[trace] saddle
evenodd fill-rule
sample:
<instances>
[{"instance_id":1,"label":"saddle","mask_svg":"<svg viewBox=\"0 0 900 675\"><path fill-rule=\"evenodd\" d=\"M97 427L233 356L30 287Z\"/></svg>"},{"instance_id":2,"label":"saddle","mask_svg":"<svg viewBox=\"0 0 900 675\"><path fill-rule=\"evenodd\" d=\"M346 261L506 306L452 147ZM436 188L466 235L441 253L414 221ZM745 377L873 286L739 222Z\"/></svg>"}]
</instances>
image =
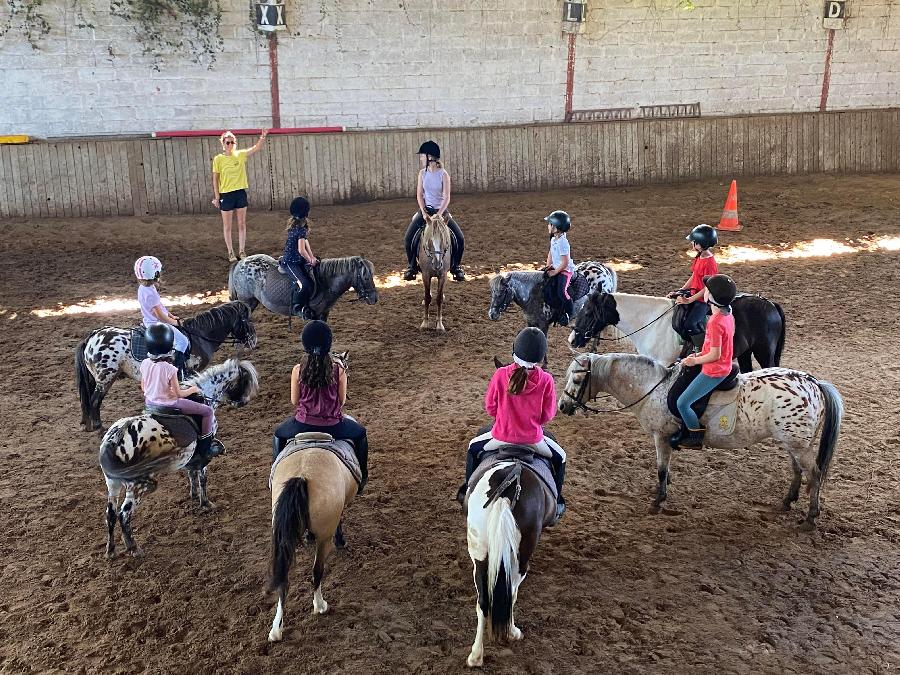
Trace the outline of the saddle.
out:
<instances>
[{"instance_id":1,"label":"saddle","mask_svg":"<svg viewBox=\"0 0 900 675\"><path fill-rule=\"evenodd\" d=\"M350 440L342 440L334 439L330 434L322 432L303 432L295 436L285 447L274 461L270 472L269 487L271 488L276 468L283 459L297 452L313 447L330 451L347 467L357 484L361 484L362 476L360 467L354 451L354 443Z\"/></svg>"},{"instance_id":2,"label":"saddle","mask_svg":"<svg viewBox=\"0 0 900 675\"><path fill-rule=\"evenodd\" d=\"M178 407L152 404L147 404L144 411L167 429L178 447L187 447L197 440L199 436L203 417L195 415L185 415Z\"/></svg>"},{"instance_id":3,"label":"saddle","mask_svg":"<svg viewBox=\"0 0 900 675\"><path fill-rule=\"evenodd\" d=\"M131 352L134 359L138 361L142 361L147 358L148 354L146 344L145 326L140 325L130 328ZM189 342L187 353L176 352L174 365L182 371L191 353L190 338Z\"/></svg>"},{"instance_id":4,"label":"saddle","mask_svg":"<svg viewBox=\"0 0 900 675\"><path fill-rule=\"evenodd\" d=\"M727 377L711 392L692 404L692 408L700 419L702 418L709 405L720 406L727 405L735 400L739 391L738 382L739 368L737 364L733 362L731 371ZM670 413L680 419L676 404L679 397L686 389L692 380L700 373L702 366L682 367L678 377L669 389L667 403Z\"/></svg>"},{"instance_id":5,"label":"saddle","mask_svg":"<svg viewBox=\"0 0 900 675\"><path fill-rule=\"evenodd\" d=\"M549 458L536 453L540 451L538 446L510 445L495 441L489 441L478 455L478 464L472 475L468 484L470 486L475 485L488 470L500 462L510 460L517 460L534 473L540 480L546 490L552 495L554 502L558 500L558 494L553 474L552 465Z\"/></svg>"},{"instance_id":6,"label":"saddle","mask_svg":"<svg viewBox=\"0 0 900 675\"><path fill-rule=\"evenodd\" d=\"M551 276L544 279L542 287L542 296L545 304L544 313L551 323L559 324L564 310L556 296L553 286L555 282ZM576 271L571 278L568 288L568 293L573 304L587 295L590 290L590 283L588 279ZM574 319L574 314L570 319Z\"/></svg>"}]
</instances>

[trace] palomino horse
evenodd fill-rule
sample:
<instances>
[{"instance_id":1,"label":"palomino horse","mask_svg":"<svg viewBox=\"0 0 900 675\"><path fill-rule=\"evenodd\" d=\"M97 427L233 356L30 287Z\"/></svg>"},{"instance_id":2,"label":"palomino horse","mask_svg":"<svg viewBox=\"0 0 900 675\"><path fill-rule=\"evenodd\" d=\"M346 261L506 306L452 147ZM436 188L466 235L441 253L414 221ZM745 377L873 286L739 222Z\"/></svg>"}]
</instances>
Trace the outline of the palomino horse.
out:
<instances>
[{"instance_id":1,"label":"palomino horse","mask_svg":"<svg viewBox=\"0 0 900 675\"><path fill-rule=\"evenodd\" d=\"M101 428L100 406L115 380L123 376L140 381L140 361L134 358L131 347L131 328L106 327L94 331L77 346L75 356L75 377L82 409L82 431L92 431ZM229 302L200 313L196 316L185 320L180 328L191 341L191 356L187 364L190 369L196 371L204 369L209 363L214 352L232 335L234 342L248 349L255 349L257 342L256 331L252 321L250 307L241 302Z\"/></svg>"},{"instance_id":2,"label":"palomino horse","mask_svg":"<svg viewBox=\"0 0 900 675\"><path fill-rule=\"evenodd\" d=\"M444 219L439 213L432 216L425 216L425 226L420 237L418 246L417 259L424 284L424 314L420 329L429 329L430 317L430 307L432 300L431 287L432 279L437 279L435 330L443 332L445 328L442 319L443 291L450 265L452 250L452 244L451 233Z\"/></svg>"},{"instance_id":3,"label":"palomino horse","mask_svg":"<svg viewBox=\"0 0 900 675\"><path fill-rule=\"evenodd\" d=\"M345 546L341 525L342 513L357 494L358 482L346 464L333 452L323 447L315 447L331 441L327 434L308 433L298 435L282 452L273 469L271 480L272 496L272 529L269 592L278 591L278 600L275 617L268 637L270 641L280 641L283 636L283 618L289 586L289 573L294 561L296 547L306 532L315 540L316 549L313 567L313 612L319 614L327 613L328 605L321 594L327 558L335 548ZM353 462L352 452L344 457Z\"/></svg>"},{"instance_id":4,"label":"palomino horse","mask_svg":"<svg viewBox=\"0 0 900 675\"><path fill-rule=\"evenodd\" d=\"M514 612L519 586L528 572L531 557L537 546L543 529L555 520L556 500L533 471L516 459L500 460L488 469L466 494L468 551L474 567L473 573L476 590L477 633L466 663L471 667L481 666L483 661L485 626L498 643L522 639L523 633L514 623Z\"/></svg>"},{"instance_id":5,"label":"palomino horse","mask_svg":"<svg viewBox=\"0 0 900 675\"><path fill-rule=\"evenodd\" d=\"M234 263L229 273L228 285L231 299L245 301L254 311L260 303L273 313L290 317L295 281L287 275L279 273L277 260L265 254L254 254ZM317 285L314 295L308 302L309 318L327 321L330 311L340 296L352 287L356 291L357 299L371 306L377 303L378 295L375 285L373 263L359 256L321 260L316 267Z\"/></svg>"},{"instance_id":6,"label":"palomino horse","mask_svg":"<svg viewBox=\"0 0 900 675\"><path fill-rule=\"evenodd\" d=\"M546 335L549 329L549 318L546 312L543 294L544 274L539 271L518 271L499 274L490 279L491 299L488 314L490 320L496 321L509 306L514 303L520 307L528 327L538 327ZM589 293L600 292L612 293L617 289L617 274L611 267L595 261L585 261L576 266L576 273L585 277L589 284ZM585 303L585 297L574 301L576 314Z\"/></svg>"},{"instance_id":7,"label":"palomino horse","mask_svg":"<svg viewBox=\"0 0 900 675\"><path fill-rule=\"evenodd\" d=\"M105 433L100 447L99 461L108 489L106 520L108 531L106 555L109 559L115 556L114 534L119 496L124 487L125 497L117 513L125 548L134 555L140 555L140 551L133 539L131 522L140 499L157 489L157 475L185 469L189 471L190 495L192 499L198 497L201 507L209 507L206 491L207 466L193 463L192 458L198 434L186 419L175 418L166 425L158 417L145 413L117 420ZM222 404L241 407L247 404L258 392L258 377L255 369L249 361L230 359L222 364L216 365L187 380L186 384L198 386L208 404L215 408Z\"/></svg>"},{"instance_id":8,"label":"palomino horse","mask_svg":"<svg viewBox=\"0 0 900 675\"><path fill-rule=\"evenodd\" d=\"M590 339L606 339L599 336L607 326L614 326L626 335L639 353L650 357L664 364L671 364L681 355L683 344L671 324L671 314L675 306L674 301L666 298L620 293L590 293L587 301L577 315L569 340L571 347L583 348ZM785 318L781 306L760 296L741 294L732 303L735 324L734 353L742 373L753 370L751 357L755 357L763 369L779 365L785 339Z\"/></svg>"},{"instance_id":9,"label":"palomino horse","mask_svg":"<svg viewBox=\"0 0 900 675\"><path fill-rule=\"evenodd\" d=\"M807 475L810 498L809 508L801 528L811 530L820 511L820 491L836 448L843 412L843 402L835 387L804 372L782 368L768 368L739 375L735 410L730 423L706 424L709 413L701 417L707 429L704 441L706 447L726 449L745 448L770 437L790 455L794 479L780 508L787 511L798 498L802 475ZM668 368L643 355L614 354L584 354L577 356L568 367L564 392L558 401L559 411L571 415L577 410L599 412L587 405L601 393L611 396L638 418L642 428L652 434L655 442L659 483L654 504L658 509L666 499L671 451L668 438L679 426L667 408L667 390L677 377L680 366Z\"/></svg>"}]
</instances>

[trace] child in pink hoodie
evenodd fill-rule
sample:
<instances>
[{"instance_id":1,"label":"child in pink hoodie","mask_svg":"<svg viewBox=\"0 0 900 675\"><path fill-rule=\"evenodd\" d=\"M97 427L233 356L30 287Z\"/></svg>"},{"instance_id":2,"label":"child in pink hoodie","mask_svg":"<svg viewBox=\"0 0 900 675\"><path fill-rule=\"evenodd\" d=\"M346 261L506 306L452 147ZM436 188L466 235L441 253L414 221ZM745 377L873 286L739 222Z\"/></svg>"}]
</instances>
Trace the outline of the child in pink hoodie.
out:
<instances>
[{"instance_id":1,"label":"child in pink hoodie","mask_svg":"<svg viewBox=\"0 0 900 675\"><path fill-rule=\"evenodd\" d=\"M495 420L489 432L481 434L470 443L467 457L466 482L459 491L460 502L464 499L468 483L486 443L492 439L512 445L533 446L542 454L551 454L554 475L559 496L557 507L557 521L565 509L565 502L562 496L562 487L565 471L565 451L550 437L546 437L543 426L555 416L557 409L555 386L552 376L540 367L546 355L547 347L546 336L538 328L526 328L519 333L514 344L513 357L514 363L495 371L485 395L485 409Z\"/></svg>"}]
</instances>

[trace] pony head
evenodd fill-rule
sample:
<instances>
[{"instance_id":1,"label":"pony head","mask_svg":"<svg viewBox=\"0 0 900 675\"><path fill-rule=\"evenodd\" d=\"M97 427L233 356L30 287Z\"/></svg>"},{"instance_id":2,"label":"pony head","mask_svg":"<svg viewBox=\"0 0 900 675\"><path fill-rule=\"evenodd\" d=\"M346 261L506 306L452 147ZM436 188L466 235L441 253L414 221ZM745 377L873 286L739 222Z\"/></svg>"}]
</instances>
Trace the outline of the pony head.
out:
<instances>
[{"instance_id":1,"label":"pony head","mask_svg":"<svg viewBox=\"0 0 900 675\"><path fill-rule=\"evenodd\" d=\"M238 301L234 303L238 314L238 320L233 332L235 339L241 342L242 346L249 350L255 349L257 345L257 333L251 316L252 310L250 306L243 302Z\"/></svg>"},{"instance_id":2,"label":"pony head","mask_svg":"<svg viewBox=\"0 0 900 675\"><path fill-rule=\"evenodd\" d=\"M590 402L593 396L592 387L592 373L594 369L595 361L604 358L595 354L580 354L573 359L566 372L565 385L563 391L558 400L558 410L562 413L568 415L574 414L576 410L581 409Z\"/></svg>"},{"instance_id":3,"label":"pony head","mask_svg":"<svg viewBox=\"0 0 900 675\"><path fill-rule=\"evenodd\" d=\"M513 291L507 274L499 274L490 279L491 300L488 312L489 319L493 321L499 320L500 316L509 306L513 300Z\"/></svg>"},{"instance_id":4,"label":"pony head","mask_svg":"<svg viewBox=\"0 0 900 675\"><path fill-rule=\"evenodd\" d=\"M600 293L591 293L581 311L576 316L575 323L569 338L569 342L572 347L579 348L584 347L590 339L598 336L606 327L617 325L620 319L615 298L612 294L602 292Z\"/></svg>"},{"instance_id":5,"label":"pony head","mask_svg":"<svg viewBox=\"0 0 900 675\"><path fill-rule=\"evenodd\" d=\"M375 285L374 272L374 265L368 260L361 257L354 258L355 268L355 273L353 287L357 294L358 300L362 301L369 305L375 305L378 301L378 293Z\"/></svg>"},{"instance_id":6,"label":"pony head","mask_svg":"<svg viewBox=\"0 0 900 675\"><path fill-rule=\"evenodd\" d=\"M214 407L224 404L236 407L242 407L251 401L258 392L258 374L251 362L235 358L231 358L222 363L208 368L197 375L188 379L185 383L195 385L200 389L207 400Z\"/></svg>"}]
</instances>

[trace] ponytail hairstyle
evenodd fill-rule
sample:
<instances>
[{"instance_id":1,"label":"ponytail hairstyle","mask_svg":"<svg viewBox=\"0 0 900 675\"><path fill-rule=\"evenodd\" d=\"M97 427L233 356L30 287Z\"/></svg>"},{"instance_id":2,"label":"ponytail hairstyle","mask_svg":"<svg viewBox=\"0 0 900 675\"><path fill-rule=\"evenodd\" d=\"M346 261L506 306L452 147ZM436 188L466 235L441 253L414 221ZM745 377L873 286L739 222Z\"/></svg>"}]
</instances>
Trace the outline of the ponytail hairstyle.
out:
<instances>
[{"instance_id":1,"label":"ponytail hairstyle","mask_svg":"<svg viewBox=\"0 0 900 675\"><path fill-rule=\"evenodd\" d=\"M514 395L520 394L523 390L527 382L529 369L517 365L512 374L509 381L507 392Z\"/></svg>"},{"instance_id":2,"label":"ponytail hairstyle","mask_svg":"<svg viewBox=\"0 0 900 675\"><path fill-rule=\"evenodd\" d=\"M441 160L430 155L426 155L426 171L430 164L434 164L438 169L444 168Z\"/></svg>"},{"instance_id":3,"label":"ponytail hairstyle","mask_svg":"<svg viewBox=\"0 0 900 675\"><path fill-rule=\"evenodd\" d=\"M326 351L325 352L313 353L308 354L306 362L301 375L301 382L308 387L315 389L326 387L332 383L333 379L333 362L330 353Z\"/></svg>"},{"instance_id":4,"label":"ponytail hairstyle","mask_svg":"<svg viewBox=\"0 0 900 675\"><path fill-rule=\"evenodd\" d=\"M309 229L310 225L309 219L305 217L303 218L296 218L292 216L288 219L285 229L285 231L289 231L295 228L305 228Z\"/></svg>"}]
</instances>

